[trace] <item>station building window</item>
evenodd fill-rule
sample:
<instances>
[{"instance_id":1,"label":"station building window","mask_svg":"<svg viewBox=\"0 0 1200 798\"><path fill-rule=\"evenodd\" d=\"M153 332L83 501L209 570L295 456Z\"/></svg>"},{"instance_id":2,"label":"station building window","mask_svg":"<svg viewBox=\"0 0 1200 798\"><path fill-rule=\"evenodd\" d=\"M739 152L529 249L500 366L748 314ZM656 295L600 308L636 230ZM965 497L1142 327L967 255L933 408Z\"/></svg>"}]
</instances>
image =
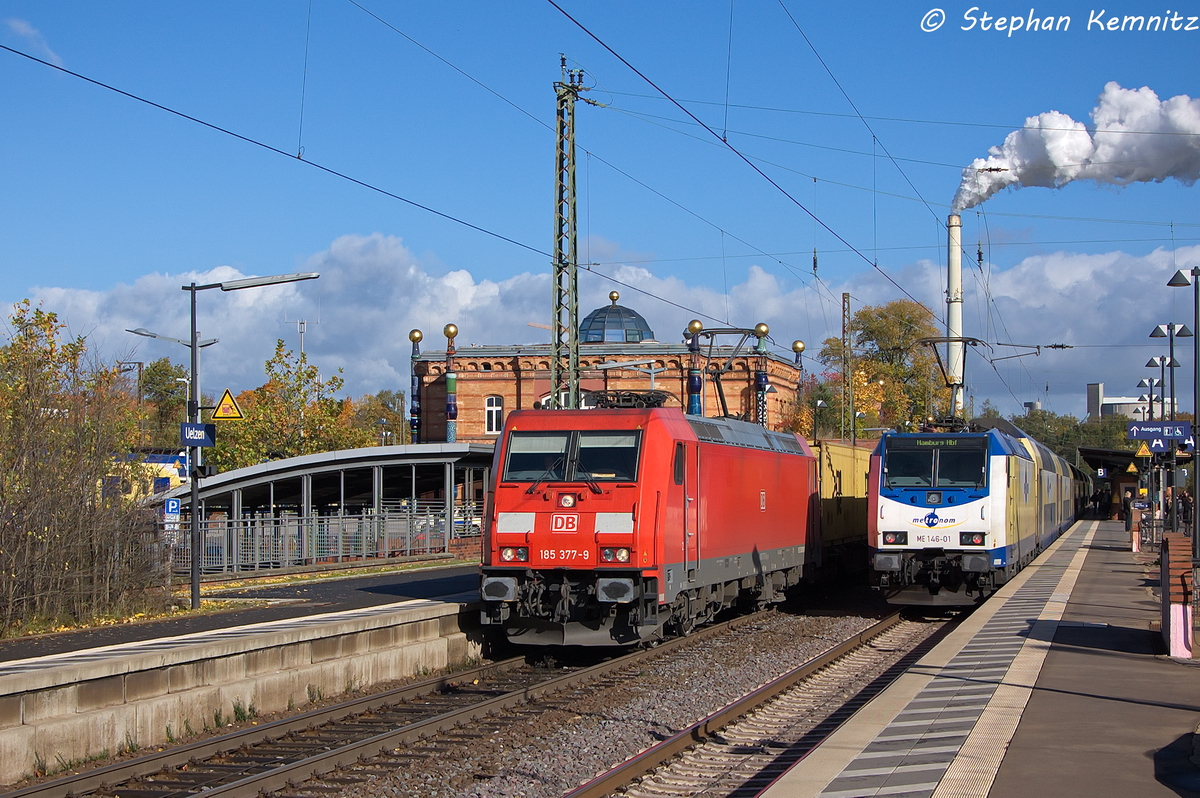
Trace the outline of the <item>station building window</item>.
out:
<instances>
[{"instance_id":1,"label":"station building window","mask_svg":"<svg viewBox=\"0 0 1200 798\"><path fill-rule=\"evenodd\" d=\"M486 396L486 426L485 430L487 434L498 434L502 431L503 423L503 397L496 395Z\"/></svg>"}]
</instances>

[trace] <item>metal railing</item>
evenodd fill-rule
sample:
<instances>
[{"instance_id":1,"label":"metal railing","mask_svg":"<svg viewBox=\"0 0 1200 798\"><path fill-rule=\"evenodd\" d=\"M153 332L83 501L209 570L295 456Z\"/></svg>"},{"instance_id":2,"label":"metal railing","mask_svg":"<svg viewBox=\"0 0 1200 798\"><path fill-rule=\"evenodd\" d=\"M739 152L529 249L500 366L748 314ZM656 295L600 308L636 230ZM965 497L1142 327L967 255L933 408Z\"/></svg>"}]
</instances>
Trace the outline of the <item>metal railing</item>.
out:
<instances>
[{"instance_id":1,"label":"metal railing","mask_svg":"<svg viewBox=\"0 0 1200 798\"><path fill-rule=\"evenodd\" d=\"M449 537L471 537L481 533L477 508L472 504L455 508L453 527L447 531L445 503L438 500L413 502L387 507L380 514L302 516L287 514L277 516L256 515L232 519L213 514L199 524L202 538L201 572L212 573L267 570L309 565L448 553ZM181 523L160 523L159 539L171 569L177 573L189 572L191 567L189 523L185 512Z\"/></svg>"},{"instance_id":2,"label":"metal railing","mask_svg":"<svg viewBox=\"0 0 1200 798\"><path fill-rule=\"evenodd\" d=\"M1164 523L1163 519L1155 518L1148 512L1142 514L1139 526L1140 543L1142 551L1161 551Z\"/></svg>"}]
</instances>

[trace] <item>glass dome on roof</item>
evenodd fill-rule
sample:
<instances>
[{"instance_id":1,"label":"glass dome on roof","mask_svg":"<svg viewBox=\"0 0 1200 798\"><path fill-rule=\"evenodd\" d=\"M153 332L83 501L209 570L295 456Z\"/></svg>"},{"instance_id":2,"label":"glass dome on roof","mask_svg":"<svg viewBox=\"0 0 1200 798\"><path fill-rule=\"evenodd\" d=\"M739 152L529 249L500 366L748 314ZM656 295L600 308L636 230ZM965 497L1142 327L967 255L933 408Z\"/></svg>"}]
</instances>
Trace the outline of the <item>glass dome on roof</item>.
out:
<instances>
[{"instance_id":1,"label":"glass dome on roof","mask_svg":"<svg viewBox=\"0 0 1200 798\"><path fill-rule=\"evenodd\" d=\"M616 304L620 294L614 291L608 295L613 304L592 310L580 324L580 342L585 343L617 342L636 343L654 338L653 332L644 318L636 311Z\"/></svg>"}]
</instances>

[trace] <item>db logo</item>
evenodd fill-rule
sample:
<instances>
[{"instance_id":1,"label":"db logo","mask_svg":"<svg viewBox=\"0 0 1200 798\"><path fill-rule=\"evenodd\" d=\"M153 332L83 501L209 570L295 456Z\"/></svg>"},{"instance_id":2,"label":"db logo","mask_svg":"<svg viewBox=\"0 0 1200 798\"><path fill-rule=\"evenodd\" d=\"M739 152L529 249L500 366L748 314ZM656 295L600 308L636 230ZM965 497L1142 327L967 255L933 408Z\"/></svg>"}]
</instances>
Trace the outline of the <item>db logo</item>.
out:
<instances>
[{"instance_id":1,"label":"db logo","mask_svg":"<svg viewBox=\"0 0 1200 798\"><path fill-rule=\"evenodd\" d=\"M579 516L575 514L557 514L551 516L551 531L557 533L572 533L578 531L578 524Z\"/></svg>"}]
</instances>

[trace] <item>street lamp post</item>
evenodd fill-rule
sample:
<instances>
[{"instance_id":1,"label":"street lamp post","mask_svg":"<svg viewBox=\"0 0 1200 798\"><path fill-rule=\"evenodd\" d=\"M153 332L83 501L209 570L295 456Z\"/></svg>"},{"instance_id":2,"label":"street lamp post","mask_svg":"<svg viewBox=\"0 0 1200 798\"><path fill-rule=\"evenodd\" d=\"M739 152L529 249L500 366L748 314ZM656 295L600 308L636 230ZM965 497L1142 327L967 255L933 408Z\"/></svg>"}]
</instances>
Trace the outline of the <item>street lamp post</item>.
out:
<instances>
[{"instance_id":1,"label":"street lamp post","mask_svg":"<svg viewBox=\"0 0 1200 798\"><path fill-rule=\"evenodd\" d=\"M1168 282L1168 287L1184 287L1190 285L1193 289L1193 329L1200 330L1200 266L1187 270L1178 270ZM1192 538L1193 596L1193 626L1198 618L1196 587L1200 582L1200 506L1193 513L1191 534ZM1193 423L1200 420L1200 346L1193 344ZM1193 641L1193 657L1200 653ZM1195 484L1200 488L1200 477ZM1195 461L1193 461L1193 471L1195 471ZM1194 495L1200 491L1193 491ZM1196 639L1193 633L1192 640Z\"/></svg>"},{"instance_id":2,"label":"street lamp post","mask_svg":"<svg viewBox=\"0 0 1200 798\"><path fill-rule=\"evenodd\" d=\"M421 415L420 392L420 379L416 370L416 365L420 355L420 343L424 337L421 329L412 329L408 336L412 345L410 360L410 395L409 399L410 415L410 442L415 444L420 442L420 423Z\"/></svg>"},{"instance_id":3,"label":"street lamp post","mask_svg":"<svg viewBox=\"0 0 1200 798\"><path fill-rule=\"evenodd\" d=\"M1145 378L1138 382L1138 387L1147 388L1148 408L1148 421L1153 421L1155 417L1154 408L1155 398L1155 386L1160 385L1160 381L1150 378ZM1157 357L1152 357L1146 364L1147 368L1159 366ZM1159 400L1161 406L1161 397Z\"/></svg>"},{"instance_id":4,"label":"street lamp post","mask_svg":"<svg viewBox=\"0 0 1200 798\"><path fill-rule=\"evenodd\" d=\"M687 324L685 336L689 354L686 385L687 401L687 414L692 415L703 416L703 402L702 398L703 384L702 372L699 361L700 345L699 334L703 329L702 321L694 319Z\"/></svg>"},{"instance_id":5,"label":"street lamp post","mask_svg":"<svg viewBox=\"0 0 1200 798\"><path fill-rule=\"evenodd\" d=\"M457 400L457 380L454 359L456 353L455 340L459 330L454 323L445 325L443 332L447 340L445 360L446 395L446 443L457 443L457 420L458 411Z\"/></svg>"},{"instance_id":6,"label":"street lamp post","mask_svg":"<svg viewBox=\"0 0 1200 798\"><path fill-rule=\"evenodd\" d=\"M195 281L180 288L190 293L190 340L186 342L152 333L142 328L128 331L136 334L189 345L191 372L190 379L188 409L189 423L201 423L201 407L199 373L199 348L216 343L216 338L201 342L197 328L196 295L198 291L218 288L225 292L319 278L319 274L311 272L276 275L198 285ZM188 445L190 491L189 524L191 543L190 586L191 609L200 609L200 580L202 544L199 528L199 446Z\"/></svg>"},{"instance_id":7,"label":"street lamp post","mask_svg":"<svg viewBox=\"0 0 1200 798\"><path fill-rule=\"evenodd\" d=\"M1157 325L1149 336L1153 338L1168 337L1169 347L1165 366L1170 369L1169 387L1170 407L1170 419L1173 423L1176 419L1177 405L1175 386L1175 369L1181 365L1174 356L1175 339L1193 337L1192 331L1188 329L1186 325L1179 325L1172 322L1164 325ZM1172 445L1169 460L1170 475L1168 481L1171 492L1170 523L1171 532L1178 531L1177 505L1178 501L1175 488L1175 484L1177 468L1177 449Z\"/></svg>"},{"instance_id":8,"label":"street lamp post","mask_svg":"<svg viewBox=\"0 0 1200 798\"><path fill-rule=\"evenodd\" d=\"M818 415L821 408L829 407L828 405L824 400L817 398L814 403L813 426L813 440L817 440L819 436Z\"/></svg>"}]
</instances>

